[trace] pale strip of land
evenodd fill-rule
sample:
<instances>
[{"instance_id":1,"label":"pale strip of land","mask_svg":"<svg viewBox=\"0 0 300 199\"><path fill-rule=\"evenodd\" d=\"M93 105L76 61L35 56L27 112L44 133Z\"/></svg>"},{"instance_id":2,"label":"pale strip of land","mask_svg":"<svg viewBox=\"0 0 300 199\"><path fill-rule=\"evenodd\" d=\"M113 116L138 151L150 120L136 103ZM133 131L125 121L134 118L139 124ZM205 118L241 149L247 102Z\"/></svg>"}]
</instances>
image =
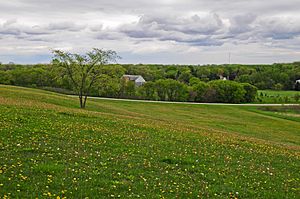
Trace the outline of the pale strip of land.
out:
<instances>
[{"instance_id":1,"label":"pale strip of land","mask_svg":"<svg viewBox=\"0 0 300 199\"><path fill-rule=\"evenodd\" d=\"M127 99L114 98L96 97L90 97L90 96L87 98L94 99L108 100L115 101L122 101L135 102L158 103L175 104L179 104L198 105L204 105L223 106L300 106L300 104L239 104L221 103L203 103L187 102L183 102L165 101L161 101L145 100ZM72 95L67 95L70 97L76 97L78 96Z\"/></svg>"}]
</instances>

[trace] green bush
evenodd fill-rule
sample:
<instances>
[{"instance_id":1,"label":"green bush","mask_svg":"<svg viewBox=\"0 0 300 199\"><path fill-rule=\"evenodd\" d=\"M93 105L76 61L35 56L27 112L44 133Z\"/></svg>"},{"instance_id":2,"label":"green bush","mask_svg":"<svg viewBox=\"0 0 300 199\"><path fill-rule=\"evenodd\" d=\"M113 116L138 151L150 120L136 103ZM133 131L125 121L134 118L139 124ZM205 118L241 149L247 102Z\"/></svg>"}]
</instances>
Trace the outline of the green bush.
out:
<instances>
[{"instance_id":1,"label":"green bush","mask_svg":"<svg viewBox=\"0 0 300 199\"><path fill-rule=\"evenodd\" d=\"M255 99L257 95L257 91L258 91L257 87L254 86L248 83L243 83L242 85L244 89L246 92L244 96L244 98L243 102L253 102Z\"/></svg>"},{"instance_id":2,"label":"green bush","mask_svg":"<svg viewBox=\"0 0 300 199\"><path fill-rule=\"evenodd\" d=\"M208 89L209 87L207 83L203 82L202 83L201 81L193 85L193 88L192 86L194 93L195 91L195 96L194 101L199 102L201 102L210 101L205 98L207 98L206 94L208 94Z\"/></svg>"},{"instance_id":3,"label":"green bush","mask_svg":"<svg viewBox=\"0 0 300 199\"><path fill-rule=\"evenodd\" d=\"M245 89L244 89L242 84L233 81L229 81L217 80L216 81L212 81L208 83L210 87L214 89L216 92L216 102L231 103L240 103L244 101L244 97L246 93Z\"/></svg>"},{"instance_id":4,"label":"green bush","mask_svg":"<svg viewBox=\"0 0 300 199\"><path fill-rule=\"evenodd\" d=\"M183 83L179 82L175 80L169 79L162 79L156 81L155 84L156 89L159 100L176 101L187 101L188 99L189 93L188 86Z\"/></svg>"}]
</instances>

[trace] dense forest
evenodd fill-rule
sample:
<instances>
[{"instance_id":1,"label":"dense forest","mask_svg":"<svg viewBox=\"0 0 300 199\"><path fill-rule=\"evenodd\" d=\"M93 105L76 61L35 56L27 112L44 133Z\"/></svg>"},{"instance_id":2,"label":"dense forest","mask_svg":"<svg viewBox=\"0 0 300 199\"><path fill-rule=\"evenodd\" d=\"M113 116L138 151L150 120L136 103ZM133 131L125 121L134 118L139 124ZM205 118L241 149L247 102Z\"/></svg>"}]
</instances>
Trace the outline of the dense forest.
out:
<instances>
[{"instance_id":1,"label":"dense forest","mask_svg":"<svg viewBox=\"0 0 300 199\"><path fill-rule=\"evenodd\" d=\"M296 80L300 79L300 61L295 63L285 64L259 65L207 65L203 66L163 65L145 65L141 64L137 65L106 65L102 67L102 74L93 87L90 95L97 96L159 100L178 101L215 102L241 103L254 101L258 89L263 90L267 89L278 90L292 90L299 89L299 86L295 84ZM63 74L59 74L55 67L50 64L25 65L7 64L0 64L0 84L6 84L41 88L66 93L72 93L72 86L68 80ZM135 86L133 82L124 82L121 77L126 74L143 76L147 83L139 87ZM230 81L224 81L225 78Z\"/></svg>"}]
</instances>

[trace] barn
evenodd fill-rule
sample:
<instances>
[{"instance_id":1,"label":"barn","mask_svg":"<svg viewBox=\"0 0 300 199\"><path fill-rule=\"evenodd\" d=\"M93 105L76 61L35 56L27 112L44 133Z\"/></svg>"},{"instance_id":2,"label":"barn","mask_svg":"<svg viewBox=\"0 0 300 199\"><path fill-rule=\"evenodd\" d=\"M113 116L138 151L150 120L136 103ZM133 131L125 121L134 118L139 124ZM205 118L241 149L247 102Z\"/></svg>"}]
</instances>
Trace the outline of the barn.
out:
<instances>
[{"instance_id":1,"label":"barn","mask_svg":"<svg viewBox=\"0 0 300 199\"><path fill-rule=\"evenodd\" d=\"M124 81L134 81L134 82L136 86L140 86L144 84L145 83L146 83L145 79L140 75L123 75L123 76L122 78L126 80Z\"/></svg>"}]
</instances>

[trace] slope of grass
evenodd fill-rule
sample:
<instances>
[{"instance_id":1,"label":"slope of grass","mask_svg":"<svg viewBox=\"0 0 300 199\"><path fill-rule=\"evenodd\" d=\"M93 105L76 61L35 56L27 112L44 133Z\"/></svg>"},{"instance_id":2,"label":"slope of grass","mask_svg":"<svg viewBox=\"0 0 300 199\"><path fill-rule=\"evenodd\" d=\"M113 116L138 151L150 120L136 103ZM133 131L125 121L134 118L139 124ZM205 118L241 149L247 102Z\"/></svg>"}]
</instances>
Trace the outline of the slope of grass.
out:
<instances>
[{"instance_id":1,"label":"slope of grass","mask_svg":"<svg viewBox=\"0 0 300 199\"><path fill-rule=\"evenodd\" d=\"M48 198L66 197L71 198L106 198L110 197L133 198L197 198L297 198L300 193L300 159L300 144L299 121L279 116L266 111L250 107L168 104L98 100L88 100L88 108L84 110L78 109L77 99L45 91L0 85L0 197L21 198L43 197Z\"/></svg>"},{"instance_id":2,"label":"slope of grass","mask_svg":"<svg viewBox=\"0 0 300 199\"><path fill-rule=\"evenodd\" d=\"M300 92L298 91L285 91L269 90L262 90L258 91L268 95L273 96L279 95L280 96L287 96L292 97L297 94L300 94Z\"/></svg>"},{"instance_id":3,"label":"slope of grass","mask_svg":"<svg viewBox=\"0 0 300 199\"><path fill-rule=\"evenodd\" d=\"M295 98L296 95L300 95L300 91L285 91L267 90L260 90L258 93L258 97L261 101L259 102L264 103L300 103L300 99L296 100L298 98Z\"/></svg>"}]
</instances>

